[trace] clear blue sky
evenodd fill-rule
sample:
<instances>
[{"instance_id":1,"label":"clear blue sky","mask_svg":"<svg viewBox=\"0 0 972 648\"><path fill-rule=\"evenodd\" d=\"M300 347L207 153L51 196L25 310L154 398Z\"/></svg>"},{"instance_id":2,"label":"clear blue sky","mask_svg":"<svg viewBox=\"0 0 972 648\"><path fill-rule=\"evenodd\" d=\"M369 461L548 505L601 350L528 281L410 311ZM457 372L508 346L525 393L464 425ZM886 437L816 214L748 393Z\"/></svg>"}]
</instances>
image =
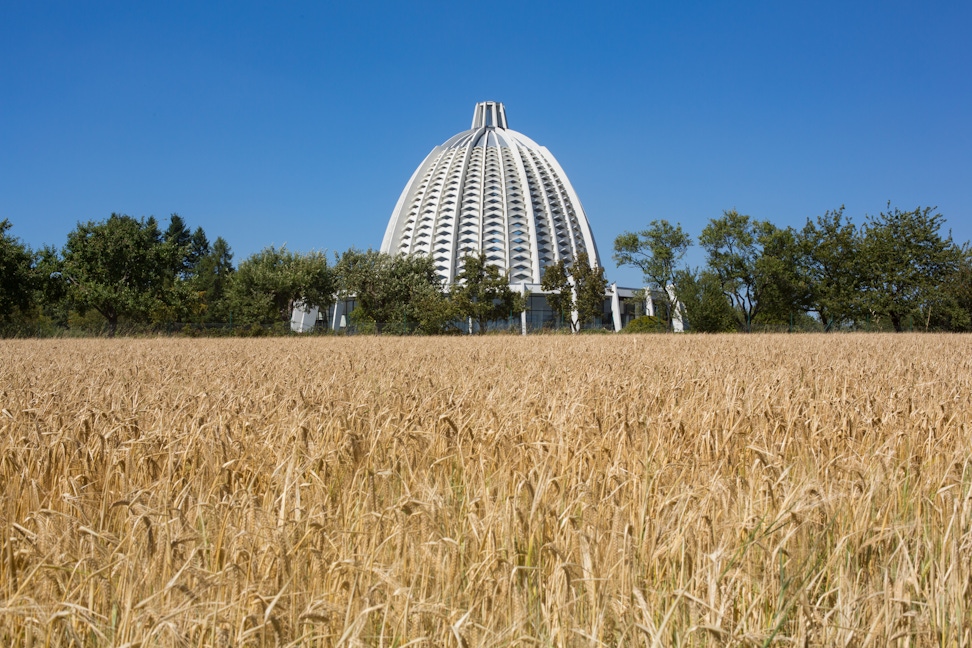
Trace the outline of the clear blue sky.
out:
<instances>
[{"instance_id":1,"label":"clear blue sky","mask_svg":"<svg viewBox=\"0 0 972 648\"><path fill-rule=\"evenodd\" d=\"M300 250L378 247L392 209L408 178L431 148L469 126L476 101L504 101L511 126L549 148L565 168L584 204L610 279L636 286L638 271L616 269L610 258L614 237L661 217L680 224L695 237L712 217L729 208L782 225L802 226L806 219L844 204L856 223L892 204L903 209L936 204L960 243L972 238L972 3L968 2L542 2L172 2L0 2L0 216L13 222L12 234L34 247L63 243L78 221L102 220L112 212L166 219L173 212L229 242L238 261L272 243ZM688 261L700 265L704 256L696 247Z\"/></svg>"}]
</instances>

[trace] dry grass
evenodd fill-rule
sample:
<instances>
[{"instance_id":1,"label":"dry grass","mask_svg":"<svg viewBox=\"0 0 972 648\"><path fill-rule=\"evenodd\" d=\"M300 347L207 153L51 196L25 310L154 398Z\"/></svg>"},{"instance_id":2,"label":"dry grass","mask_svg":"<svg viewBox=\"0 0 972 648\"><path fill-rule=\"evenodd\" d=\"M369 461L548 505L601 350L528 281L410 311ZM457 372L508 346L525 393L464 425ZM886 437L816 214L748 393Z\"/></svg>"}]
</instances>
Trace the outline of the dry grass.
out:
<instances>
[{"instance_id":1,"label":"dry grass","mask_svg":"<svg viewBox=\"0 0 972 648\"><path fill-rule=\"evenodd\" d=\"M17 645L141 646L286 645L317 646L703 645L968 646L972 641L972 338L963 336L628 336L455 339L357 339L8 341L0 344L0 533L0 643Z\"/></svg>"}]
</instances>

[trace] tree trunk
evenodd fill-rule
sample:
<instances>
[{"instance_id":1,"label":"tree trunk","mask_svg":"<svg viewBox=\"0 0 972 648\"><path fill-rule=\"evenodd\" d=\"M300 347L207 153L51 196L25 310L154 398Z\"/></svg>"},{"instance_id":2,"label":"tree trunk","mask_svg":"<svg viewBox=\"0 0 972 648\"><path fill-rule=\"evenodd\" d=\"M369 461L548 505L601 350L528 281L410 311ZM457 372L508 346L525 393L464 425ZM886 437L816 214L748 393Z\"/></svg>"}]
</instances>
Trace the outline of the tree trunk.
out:
<instances>
[{"instance_id":1,"label":"tree trunk","mask_svg":"<svg viewBox=\"0 0 972 648\"><path fill-rule=\"evenodd\" d=\"M892 312L888 314L892 324L895 331L899 333L902 331L901 320L901 316L897 313Z\"/></svg>"}]
</instances>

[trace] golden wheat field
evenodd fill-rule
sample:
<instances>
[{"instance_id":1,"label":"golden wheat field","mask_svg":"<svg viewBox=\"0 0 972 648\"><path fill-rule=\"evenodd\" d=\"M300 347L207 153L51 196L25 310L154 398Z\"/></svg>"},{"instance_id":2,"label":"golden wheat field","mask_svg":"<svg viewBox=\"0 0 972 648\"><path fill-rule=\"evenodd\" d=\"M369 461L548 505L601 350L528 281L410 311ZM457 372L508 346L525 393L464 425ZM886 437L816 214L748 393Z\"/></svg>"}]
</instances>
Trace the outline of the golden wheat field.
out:
<instances>
[{"instance_id":1,"label":"golden wheat field","mask_svg":"<svg viewBox=\"0 0 972 648\"><path fill-rule=\"evenodd\" d=\"M0 644L31 646L714 646L771 645L858 646L969 646L972 634L972 337L938 335L654 336L447 338L36 340L0 342L0 530Z\"/></svg>"}]
</instances>

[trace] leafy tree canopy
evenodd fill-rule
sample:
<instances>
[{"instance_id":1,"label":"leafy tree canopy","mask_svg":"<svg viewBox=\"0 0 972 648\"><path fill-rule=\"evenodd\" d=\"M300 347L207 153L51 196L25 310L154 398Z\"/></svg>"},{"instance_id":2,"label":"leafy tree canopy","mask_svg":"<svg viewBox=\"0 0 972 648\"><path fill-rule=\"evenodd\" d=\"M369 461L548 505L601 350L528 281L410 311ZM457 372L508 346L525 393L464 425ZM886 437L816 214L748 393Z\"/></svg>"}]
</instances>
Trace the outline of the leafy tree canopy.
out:
<instances>
[{"instance_id":1,"label":"leafy tree canopy","mask_svg":"<svg viewBox=\"0 0 972 648\"><path fill-rule=\"evenodd\" d=\"M194 269L193 274L190 280L204 307L200 314L205 321L214 322L224 322L228 320L230 315L229 306L226 299L228 289L235 269L232 262L233 254L229 245L222 237L218 237L199 260ZM201 245L196 249L202 249Z\"/></svg>"},{"instance_id":2,"label":"leafy tree canopy","mask_svg":"<svg viewBox=\"0 0 972 648\"><path fill-rule=\"evenodd\" d=\"M816 312L825 330L830 330L853 320L860 311L860 294L863 278L860 256L861 236L854 224L844 216L844 206L836 210L828 211L814 221L808 220L800 235L802 250L801 266L807 280L809 310Z\"/></svg>"},{"instance_id":3,"label":"leafy tree canopy","mask_svg":"<svg viewBox=\"0 0 972 648\"><path fill-rule=\"evenodd\" d=\"M701 333L718 333L738 330L738 323L736 313L723 291L721 279L714 273L708 270L696 271L685 269L677 272L677 280L681 290L680 297L688 324L688 330Z\"/></svg>"},{"instance_id":4,"label":"leafy tree canopy","mask_svg":"<svg viewBox=\"0 0 972 648\"><path fill-rule=\"evenodd\" d=\"M8 322L19 312L25 311L30 307L32 300L32 290L34 286L33 256L29 249L8 232L12 226L8 219L2 219L0 223L0 322Z\"/></svg>"},{"instance_id":5,"label":"leafy tree canopy","mask_svg":"<svg viewBox=\"0 0 972 648\"><path fill-rule=\"evenodd\" d=\"M542 278L541 287L545 294L547 303L556 315L560 323L567 322L573 331L573 317L574 301L573 288L566 263L561 259L549 265L545 268Z\"/></svg>"},{"instance_id":6,"label":"leafy tree canopy","mask_svg":"<svg viewBox=\"0 0 972 648\"><path fill-rule=\"evenodd\" d=\"M785 324L799 318L810 308L811 296L809 281L804 270L803 251L799 233L791 227L780 228L770 223L763 222L758 225L756 239L759 246L759 255L755 262L754 275L759 312L757 321L766 324Z\"/></svg>"},{"instance_id":7,"label":"leafy tree canopy","mask_svg":"<svg viewBox=\"0 0 972 648\"><path fill-rule=\"evenodd\" d=\"M592 323L603 314L605 295L607 284L603 267L592 268L587 252L580 252L571 266L571 274L576 292L575 305L578 317L577 328L581 328Z\"/></svg>"},{"instance_id":8,"label":"leafy tree canopy","mask_svg":"<svg viewBox=\"0 0 972 648\"><path fill-rule=\"evenodd\" d=\"M138 220L126 215L112 214L106 221L79 223L76 229L70 233L63 251L63 275L68 285L68 297L72 304L82 312L90 308L101 314L108 322L110 336L114 336L120 317L126 317L138 322L147 320L153 310L167 303L166 289L172 285L166 280L171 255L169 247L165 245L156 220L152 218Z\"/></svg>"},{"instance_id":9,"label":"leafy tree canopy","mask_svg":"<svg viewBox=\"0 0 972 648\"><path fill-rule=\"evenodd\" d=\"M571 330L575 332L603 314L603 306L607 284L602 267L592 268L587 252L580 252L573 263L568 264L561 260L547 266L542 277L541 287L546 293L546 299L551 308L562 320L570 323ZM574 322L574 311L578 319Z\"/></svg>"},{"instance_id":10,"label":"leafy tree canopy","mask_svg":"<svg viewBox=\"0 0 972 648\"><path fill-rule=\"evenodd\" d=\"M304 254L270 246L244 260L233 274L227 297L229 308L235 321L249 325L271 325L276 322L288 322L295 304L300 303L314 305L326 310L333 302L336 286L334 272L329 266L324 253L314 251Z\"/></svg>"},{"instance_id":11,"label":"leafy tree canopy","mask_svg":"<svg viewBox=\"0 0 972 648\"><path fill-rule=\"evenodd\" d=\"M198 227L195 231L191 232L184 219L177 214L171 214L170 222L164 234L164 241L169 245L170 261L175 275L184 280L188 280L192 278L199 263L210 251L210 244L202 228Z\"/></svg>"},{"instance_id":12,"label":"leafy tree canopy","mask_svg":"<svg viewBox=\"0 0 972 648\"><path fill-rule=\"evenodd\" d=\"M698 241L707 253L707 268L717 280L722 290L732 307L739 329L751 332L754 321L775 322L785 321L808 307L809 291L805 280L800 271L800 250L797 233L791 228L781 229L766 221L757 221L734 210L724 210L722 218L712 219L702 232Z\"/></svg>"},{"instance_id":13,"label":"leafy tree canopy","mask_svg":"<svg viewBox=\"0 0 972 648\"><path fill-rule=\"evenodd\" d=\"M692 243L692 237L683 231L680 224L671 225L666 219L650 221L648 228L637 233L625 232L615 239L613 259L620 266L631 266L639 268L642 272L647 286L660 296L663 303L666 326L671 331L675 305L671 303L671 295L678 299L679 288L676 282L678 266Z\"/></svg>"},{"instance_id":14,"label":"leafy tree canopy","mask_svg":"<svg viewBox=\"0 0 972 648\"><path fill-rule=\"evenodd\" d=\"M477 255L467 255L463 260L463 269L457 276L457 281L452 290L452 298L459 316L470 319L477 324L479 333L486 333L488 322L503 320L524 309L524 301L522 295L511 290L509 286L508 278L500 273L498 268L487 263L485 252Z\"/></svg>"},{"instance_id":15,"label":"leafy tree canopy","mask_svg":"<svg viewBox=\"0 0 972 648\"><path fill-rule=\"evenodd\" d=\"M452 307L445 294L431 257L422 255L396 256L370 250L363 252L351 249L340 256L335 267L342 296L355 299L356 307L351 317L360 323L366 322L385 331L406 331L416 328L425 333L436 333L444 331L455 317Z\"/></svg>"},{"instance_id":16,"label":"leafy tree canopy","mask_svg":"<svg viewBox=\"0 0 972 648\"><path fill-rule=\"evenodd\" d=\"M864 285L866 306L875 316L886 316L896 331L901 331L907 318L929 319L934 312L955 307L955 299L947 290L952 278L961 270L963 250L953 242L950 234L943 236L940 231L944 222L943 216L932 207L918 208L907 212L892 208L889 202L887 211L869 219L866 225L861 255L865 270Z\"/></svg>"}]
</instances>

